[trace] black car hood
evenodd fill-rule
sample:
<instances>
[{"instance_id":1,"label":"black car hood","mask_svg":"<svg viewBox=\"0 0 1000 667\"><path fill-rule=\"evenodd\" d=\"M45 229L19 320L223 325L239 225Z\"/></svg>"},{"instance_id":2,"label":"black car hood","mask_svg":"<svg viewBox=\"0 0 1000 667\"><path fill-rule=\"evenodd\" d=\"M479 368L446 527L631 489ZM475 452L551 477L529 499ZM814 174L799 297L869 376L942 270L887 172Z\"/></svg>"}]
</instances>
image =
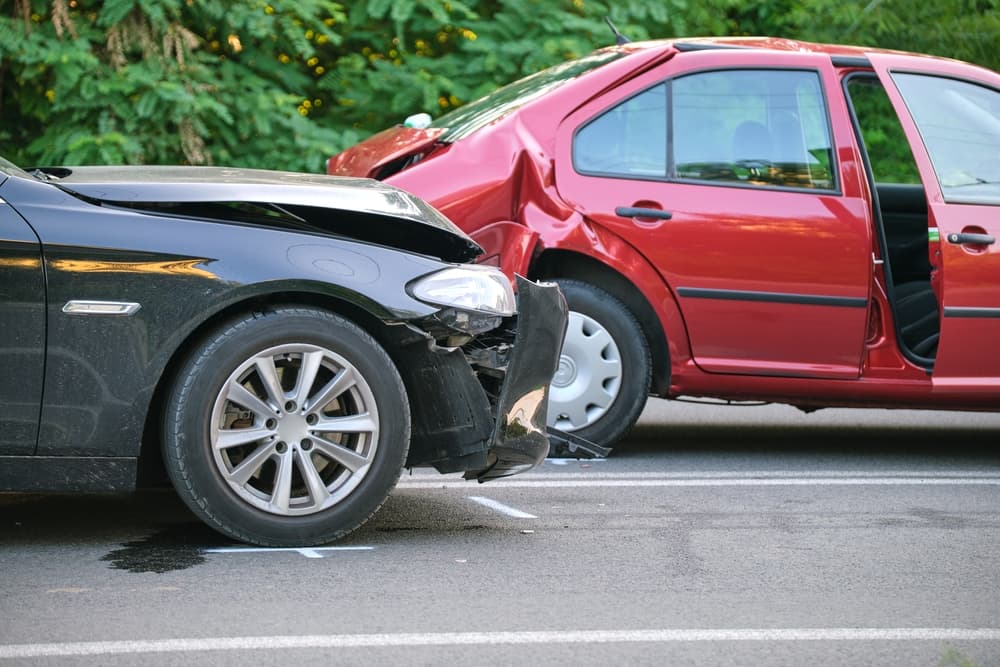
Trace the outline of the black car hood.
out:
<instances>
[{"instance_id":1,"label":"black car hood","mask_svg":"<svg viewBox=\"0 0 1000 667\"><path fill-rule=\"evenodd\" d=\"M438 257L446 261L467 261L482 253L482 249L447 218L421 199L395 187L369 179L338 177L314 174L216 167L120 166L116 167L79 167L43 169L58 187L96 203L114 205L156 213L208 218L237 223L247 223L347 237Z\"/></svg>"}]
</instances>

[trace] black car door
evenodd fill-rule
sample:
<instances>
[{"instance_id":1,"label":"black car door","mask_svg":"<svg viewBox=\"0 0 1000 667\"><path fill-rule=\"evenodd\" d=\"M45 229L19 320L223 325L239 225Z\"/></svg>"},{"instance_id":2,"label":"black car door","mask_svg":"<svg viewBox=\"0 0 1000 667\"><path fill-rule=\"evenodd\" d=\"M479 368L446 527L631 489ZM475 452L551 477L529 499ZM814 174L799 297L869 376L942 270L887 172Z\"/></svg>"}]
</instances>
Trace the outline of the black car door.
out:
<instances>
[{"instance_id":1,"label":"black car door","mask_svg":"<svg viewBox=\"0 0 1000 667\"><path fill-rule=\"evenodd\" d=\"M35 451L37 438L45 358L45 291L39 239L27 223L4 198L4 190L0 179L0 455L32 455Z\"/></svg>"}]
</instances>

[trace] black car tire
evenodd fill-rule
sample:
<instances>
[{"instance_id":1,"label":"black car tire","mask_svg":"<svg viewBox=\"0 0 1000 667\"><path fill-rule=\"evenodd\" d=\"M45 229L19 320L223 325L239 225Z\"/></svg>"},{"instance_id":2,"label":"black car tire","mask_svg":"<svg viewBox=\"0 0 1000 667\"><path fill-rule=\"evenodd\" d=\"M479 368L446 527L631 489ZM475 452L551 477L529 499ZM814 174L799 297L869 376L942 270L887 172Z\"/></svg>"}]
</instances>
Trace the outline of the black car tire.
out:
<instances>
[{"instance_id":1,"label":"black car tire","mask_svg":"<svg viewBox=\"0 0 1000 667\"><path fill-rule=\"evenodd\" d=\"M328 543L359 527L376 512L398 480L408 452L410 417L407 395L394 363L374 338L353 323L328 311L289 306L244 315L217 329L193 350L178 372L165 408L163 448L167 471L181 498L198 516L220 532L238 540L266 546L307 546ZM312 380L297 382L298 376Z\"/></svg>"},{"instance_id":2,"label":"black car tire","mask_svg":"<svg viewBox=\"0 0 1000 667\"><path fill-rule=\"evenodd\" d=\"M548 425L604 446L612 446L627 433L639 418L649 394L651 379L651 357L647 341L637 320L624 304L605 290L586 282L568 279L557 279L569 307L569 322L558 369L550 386Z\"/></svg>"}]
</instances>

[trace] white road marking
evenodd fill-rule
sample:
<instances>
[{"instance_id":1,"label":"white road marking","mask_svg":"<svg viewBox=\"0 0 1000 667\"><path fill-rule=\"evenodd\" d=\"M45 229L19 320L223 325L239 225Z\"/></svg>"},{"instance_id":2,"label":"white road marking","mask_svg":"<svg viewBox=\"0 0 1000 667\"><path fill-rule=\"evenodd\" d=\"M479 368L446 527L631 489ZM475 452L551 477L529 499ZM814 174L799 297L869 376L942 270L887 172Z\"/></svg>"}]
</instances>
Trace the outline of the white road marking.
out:
<instances>
[{"instance_id":1,"label":"white road marking","mask_svg":"<svg viewBox=\"0 0 1000 667\"><path fill-rule=\"evenodd\" d=\"M739 486L870 486L973 485L1000 486L1000 474L941 470L933 471L778 471L733 471L649 472L617 473L590 472L558 473L529 473L496 482L495 487L523 488L527 487L548 488L583 487L700 487ZM468 488L469 482L457 477L450 477L414 475L399 483L397 488Z\"/></svg>"},{"instance_id":2,"label":"white road marking","mask_svg":"<svg viewBox=\"0 0 1000 667\"><path fill-rule=\"evenodd\" d=\"M733 629L663 629L641 630L542 631L422 633L380 633L376 634L224 637L20 644L0 645L0 659L23 659L27 658L216 651L240 651L316 648L409 647L464 645L516 645L561 644L716 642L885 641L1000 641L1000 628L737 628Z\"/></svg>"},{"instance_id":3,"label":"white road marking","mask_svg":"<svg viewBox=\"0 0 1000 667\"><path fill-rule=\"evenodd\" d=\"M206 553L261 553L284 552L295 552L308 558L323 558L323 552L338 551L359 551L374 550L373 546L343 546L339 547L316 547L300 548L256 547L231 547L209 548L202 550Z\"/></svg>"},{"instance_id":4,"label":"white road marking","mask_svg":"<svg viewBox=\"0 0 1000 667\"><path fill-rule=\"evenodd\" d=\"M607 459L603 458L582 459L568 458L546 458L545 463L557 466L566 466L579 463L585 464L596 463L602 463L607 462Z\"/></svg>"},{"instance_id":5,"label":"white road marking","mask_svg":"<svg viewBox=\"0 0 1000 667\"><path fill-rule=\"evenodd\" d=\"M514 518L531 519L539 518L529 513L519 510L489 498L478 496L468 496L469 499L479 504Z\"/></svg>"}]
</instances>

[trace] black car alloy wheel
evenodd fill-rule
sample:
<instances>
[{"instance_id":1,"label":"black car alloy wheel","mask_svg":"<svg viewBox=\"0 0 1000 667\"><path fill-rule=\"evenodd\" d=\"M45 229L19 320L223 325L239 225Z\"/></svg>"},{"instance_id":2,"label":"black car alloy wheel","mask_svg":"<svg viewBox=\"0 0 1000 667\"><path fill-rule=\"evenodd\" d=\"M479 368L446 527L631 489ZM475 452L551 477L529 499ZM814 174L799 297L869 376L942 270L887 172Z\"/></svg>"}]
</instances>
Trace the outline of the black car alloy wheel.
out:
<instances>
[{"instance_id":1,"label":"black car alloy wheel","mask_svg":"<svg viewBox=\"0 0 1000 667\"><path fill-rule=\"evenodd\" d=\"M220 531L236 539L264 545L311 545L329 542L360 526L380 507L397 480L406 458L409 436L409 410L405 390L393 362L377 342L352 322L323 310L285 307L241 317L214 332L189 358L179 373L166 409L164 447L168 471L181 496L196 514Z\"/></svg>"}]
</instances>

